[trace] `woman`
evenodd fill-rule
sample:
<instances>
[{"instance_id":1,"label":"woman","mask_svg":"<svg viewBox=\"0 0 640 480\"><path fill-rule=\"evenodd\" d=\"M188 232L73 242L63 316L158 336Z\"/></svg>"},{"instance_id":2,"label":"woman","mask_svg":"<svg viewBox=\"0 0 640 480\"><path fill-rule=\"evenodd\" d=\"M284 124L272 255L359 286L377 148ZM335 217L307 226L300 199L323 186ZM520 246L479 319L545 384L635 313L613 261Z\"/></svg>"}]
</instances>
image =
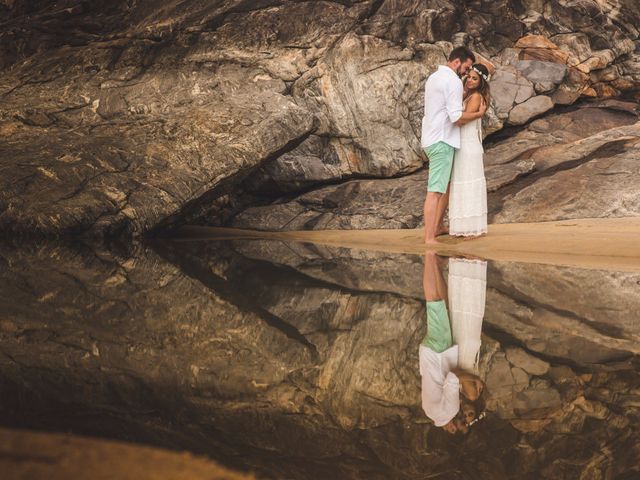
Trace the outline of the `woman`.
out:
<instances>
[{"instance_id":1,"label":"woman","mask_svg":"<svg viewBox=\"0 0 640 480\"><path fill-rule=\"evenodd\" d=\"M484 392L486 391L484 382L477 376L459 369L454 369L453 372L458 376L460 383L460 389L459 398L460 406L458 411L454 418L442 427L446 432L452 434L461 433L466 434L469 432L469 428L486 416Z\"/></svg>"},{"instance_id":2,"label":"woman","mask_svg":"<svg viewBox=\"0 0 640 480\"><path fill-rule=\"evenodd\" d=\"M449 308L450 312L453 341L458 347L458 367L471 373L478 374L479 352L480 354L482 324L485 311L486 295L486 280L487 262L483 260L462 258L449 258L448 286Z\"/></svg>"},{"instance_id":3,"label":"woman","mask_svg":"<svg viewBox=\"0 0 640 480\"><path fill-rule=\"evenodd\" d=\"M460 131L461 137L461 144L455 155L450 187L449 220L449 232L450 236L477 237L487 233L487 201L486 182L484 174L481 119L477 119L462 126ZM474 64L465 80L464 87L464 102L465 112L478 112L483 102L488 105L490 100L489 91L489 70L482 64Z\"/></svg>"},{"instance_id":4,"label":"woman","mask_svg":"<svg viewBox=\"0 0 640 480\"><path fill-rule=\"evenodd\" d=\"M467 365L470 370L474 370L480 343L481 327L484 310L484 296L486 269L486 262L479 262L471 260L456 260L453 267L450 262L450 277L453 281L448 290L442 273L442 269L433 251L426 251L425 256L423 286L426 303L425 308L427 328L426 334L419 348L419 365L422 388L422 407L425 413L433 422L435 426L444 428L448 433L465 432L480 410L476 408L460 408L467 404L473 404L479 400L484 390L484 385L478 376L461 368ZM450 321L448 306L448 293L453 293L454 320ZM461 345L453 343L456 334ZM458 288L458 283L464 283L464 288Z\"/></svg>"}]
</instances>

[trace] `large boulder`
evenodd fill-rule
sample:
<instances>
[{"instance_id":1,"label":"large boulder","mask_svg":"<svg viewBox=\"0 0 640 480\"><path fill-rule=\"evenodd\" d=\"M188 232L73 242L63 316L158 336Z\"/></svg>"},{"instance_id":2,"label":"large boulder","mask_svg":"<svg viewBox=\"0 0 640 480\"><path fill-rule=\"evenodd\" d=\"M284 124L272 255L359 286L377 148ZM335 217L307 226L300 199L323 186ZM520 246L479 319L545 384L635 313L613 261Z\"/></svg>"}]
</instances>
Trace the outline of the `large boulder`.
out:
<instances>
[{"instance_id":1,"label":"large boulder","mask_svg":"<svg viewBox=\"0 0 640 480\"><path fill-rule=\"evenodd\" d=\"M317 113L321 123L317 134L333 137L332 144L344 174L366 174L384 177L414 171L421 167L423 162L419 138L411 122L410 112L422 110L423 100L418 84L423 82L436 66L446 61L445 51L438 47L423 48L419 51L402 49L374 37L362 37L349 33L313 68L294 84L293 93L296 102Z\"/></svg>"},{"instance_id":2,"label":"large boulder","mask_svg":"<svg viewBox=\"0 0 640 480\"><path fill-rule=\"evenodd\" d=\"M2 122L0 133L4 139L0 148L5 167L0 183L2 194L0 201L0 230L10 234L40 235L87 234L91 235L140 234L150 230L168 217L180 211L184 205L216 187L231 174L244 175L261 162L305 138L313 128L313 120L306 111L281 95L257 95L237 96L225 103L207 102L189 109L177 109L171 114L141 115L132 120L114 119L105 124L70 129L54 125L28 125L13 121ZM189 115L190 122L186 123L174 115Z\"/></svg>"}]
</instances>

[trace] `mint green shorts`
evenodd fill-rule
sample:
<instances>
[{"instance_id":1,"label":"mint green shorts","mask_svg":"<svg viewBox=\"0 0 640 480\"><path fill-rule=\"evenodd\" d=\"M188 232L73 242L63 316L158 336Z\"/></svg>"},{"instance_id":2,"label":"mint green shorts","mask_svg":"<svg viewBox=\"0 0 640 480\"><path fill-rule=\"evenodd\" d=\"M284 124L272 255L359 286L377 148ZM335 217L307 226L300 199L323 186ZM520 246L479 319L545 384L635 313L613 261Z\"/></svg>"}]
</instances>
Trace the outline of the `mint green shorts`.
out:
<instances>
[{"instance_id":1,"label":"mint green shorts","mask_svg":"<svg viewBox=\"0 0 640 480\"><path fill-rule=\"evenodd\" d=\"M437 353L441 353L449 348L453 345L452 335L448 312L445 301L441 300L426 303L427 333L422 342L423 345Z\"/></svg>"},{"instance_id":2,"label":"mint green shorts","mask_svg":"<svg viewBox=\"0 0 640 480\"><path fill-rule=\"evenodd\" d=\"M424 149L429 159L428 191L431 192L445 193L450 181L452 169L455 150L452 146L442 141L440 141Z\"/></svg>"}]
</instances>

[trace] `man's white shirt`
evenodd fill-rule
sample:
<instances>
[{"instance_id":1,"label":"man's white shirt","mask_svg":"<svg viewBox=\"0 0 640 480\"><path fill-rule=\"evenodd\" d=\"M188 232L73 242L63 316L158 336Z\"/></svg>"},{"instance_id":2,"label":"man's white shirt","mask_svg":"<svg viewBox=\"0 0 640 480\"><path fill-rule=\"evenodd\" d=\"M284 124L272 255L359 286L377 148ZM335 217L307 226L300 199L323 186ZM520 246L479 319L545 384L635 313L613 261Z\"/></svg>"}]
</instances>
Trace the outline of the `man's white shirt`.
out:
<instances>
[{"instance_id":1,"label":"man's white shirt","mask_svg":"<svg viewBox=\"0 0 640 480\"><path fill-rule=\"evenodd\" d=\"M430 75L425 84L425 106L422 127L421 144L424 149L440 141L444 142L455 148L460 148L460 128L454 124L461 116L463 112L463 84L457 74L449 67L445 65L439 67L437 71Z\"/></svg>"},{"instance_id":2,"label":"man's white shirt","mask_svg":"<svg viewBox=\"0 0 640 480\"><path fill-rule=\"evenodd\" d=\"M437 353L422 344L419 348L419 365L422 383L422 407L426 415L433 421L436 426L444 426L455 417L460 408L460 385L459 378L451 370L458 365L458 345L454 345L441 353Z\"/></svg>"}]
</instances>

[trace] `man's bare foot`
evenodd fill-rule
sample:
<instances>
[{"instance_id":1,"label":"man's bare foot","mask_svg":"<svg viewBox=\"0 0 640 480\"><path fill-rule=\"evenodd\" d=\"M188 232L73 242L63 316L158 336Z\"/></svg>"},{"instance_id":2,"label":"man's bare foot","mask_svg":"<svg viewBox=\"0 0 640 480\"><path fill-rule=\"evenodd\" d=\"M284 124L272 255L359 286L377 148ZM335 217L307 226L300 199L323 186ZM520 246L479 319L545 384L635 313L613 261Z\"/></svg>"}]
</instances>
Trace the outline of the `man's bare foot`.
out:
<instances>
[{"instance_id":1,"label":"man's bare foot","mask_svg":"<svg viewBox=\"0 0 640 480\"><path fill-rule=\"evenodd\" d=\"M439 245L439 243L436 238L426 238L425 236L424 243L426 245Z\"/></svg>"}]
</instances>

